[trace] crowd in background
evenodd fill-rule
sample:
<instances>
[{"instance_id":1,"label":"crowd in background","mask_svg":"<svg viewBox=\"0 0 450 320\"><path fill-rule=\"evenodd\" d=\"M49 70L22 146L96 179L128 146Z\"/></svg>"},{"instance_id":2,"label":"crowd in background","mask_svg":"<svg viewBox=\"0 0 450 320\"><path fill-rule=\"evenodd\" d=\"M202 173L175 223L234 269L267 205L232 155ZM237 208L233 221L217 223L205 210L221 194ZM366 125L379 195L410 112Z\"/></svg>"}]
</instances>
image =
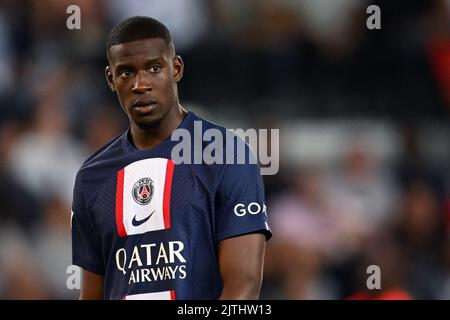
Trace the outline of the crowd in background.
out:
<instances>
[{"instance_id":1,"label":"crowd in background","mask_svg":"<svg viewBox=\"0 0 450 320\"><path fill-rule=\"evenodd\" d=\"M106 33L121 19L135 15L149 15L165 23L171 31L177 51L185 62L184 76L179 85L181 105L229 128L280 128L280 169L277 175L264 177L269 220L274 234L267 247L262 299L348 299L357 297L432 299L450 299L450 1L281 0L151 0L1 0L0 5L0 247L0 299L69 299L78 297L79 290L68 290L66 269L71 263L70 216L74 178L83 161L102 145L127 129L127 119L104 79ZM366 290L367 268L371 265L380 265L382 290ZM371 3L381 7L381 30L368 30L366 8ZM66 8L74 3L81 7L81 30L68 30ZM373 125L357 125L361 119Z\"/></svg>"}]
</instances>

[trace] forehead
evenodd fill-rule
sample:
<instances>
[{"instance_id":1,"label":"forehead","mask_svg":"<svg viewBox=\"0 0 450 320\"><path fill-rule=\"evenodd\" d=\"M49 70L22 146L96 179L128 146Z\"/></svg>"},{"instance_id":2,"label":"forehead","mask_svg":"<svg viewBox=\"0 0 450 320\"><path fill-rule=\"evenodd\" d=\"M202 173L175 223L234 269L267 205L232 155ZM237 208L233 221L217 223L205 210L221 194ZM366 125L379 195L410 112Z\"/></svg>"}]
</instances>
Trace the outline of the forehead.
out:
<instances>
[{"instance_id":1,"label":"forehead","mask_svg":"<svg viewBox=\"0 0 450 320\"><path fill-rule=\"evenodd\" d=\"M168 56L169 52L168 47L163 39L157 38L153 38L149 39L145 39L119 44L113 46L109 49L109 53L110 63L113 64L137 61L143 59L154 59L160 57L164 57Z\"/></svg>"}]
</instances>

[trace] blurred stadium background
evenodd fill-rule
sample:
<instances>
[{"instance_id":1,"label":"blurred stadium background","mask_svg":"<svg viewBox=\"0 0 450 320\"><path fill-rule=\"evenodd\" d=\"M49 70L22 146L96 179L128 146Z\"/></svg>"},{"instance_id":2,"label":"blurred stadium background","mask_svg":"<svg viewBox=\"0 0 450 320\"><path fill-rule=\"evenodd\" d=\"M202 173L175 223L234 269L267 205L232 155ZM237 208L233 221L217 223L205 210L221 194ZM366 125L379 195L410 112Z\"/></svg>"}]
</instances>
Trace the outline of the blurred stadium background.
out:
<instances>
[{"instance_id":1,"label":"blurred stadium background","mask_svg":"<svg viewBox=\"0 0 450 320\"><path fill-rule=\"evenodd\" d=\"M177 50L185 62L185 74L179 88L183 106L229 128L280 128L280 171L276 176L264 176L269 216L274 234L268 246L261 299L344 299L364 294L367 266L374 264L381 266L382 292L386 298L408 295L415 299L450 299L450 0L398 0L394 1L336 0L125 0L0 0L0 299L70 299L78 297L79 291L66 289L66 268L71 264L70 209L74 177L83 160L96 149L126 128L126 118L104 80L105 52L105 34L121 19L134 15L148 15L161 20L172 32ZM66 7L75 3L81 7L81 30L66 29ZM372 3L381 7L381 30L368 31L366 9Z\"/></svg>"}]
</instances>

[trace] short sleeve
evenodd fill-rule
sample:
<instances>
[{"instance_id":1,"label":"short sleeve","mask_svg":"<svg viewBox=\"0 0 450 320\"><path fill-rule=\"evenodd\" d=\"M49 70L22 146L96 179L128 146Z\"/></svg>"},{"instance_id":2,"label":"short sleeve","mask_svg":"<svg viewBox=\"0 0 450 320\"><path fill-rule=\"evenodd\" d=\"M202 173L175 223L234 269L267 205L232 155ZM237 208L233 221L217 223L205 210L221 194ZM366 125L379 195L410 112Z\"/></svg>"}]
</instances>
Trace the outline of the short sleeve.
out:
<instances>
[{"instance_id":1,"label":"short sleeve","mask_svg":"<svg viewBox=\"0 0 450 320\"><path fill-rule=\"evenodd\" d=\"M88 271L102 275L105 273L104 263L102 258L101 239L99 231L96 227L93 217L88 210L83 195L83 190L79 173L77 176L74 188L72 210L71 226L72 240L72 263Z\"/></svg>"},{"instance_id":2,"label":"short sleeve","mask_svg":"<svg viewBox=\"0 0 450 320\"><path fill-rule=\"evenodd\" d=\"M216 206L216 223L217 237L219 241L228 238L245 234L254 233L262 233L266 235L266 240L270 239L272 235L268 222L267 210L265 205L263 180L261 175L259 166L256 164L228 164L225 168L221 181L218 187Z\"/></svg>"}]
</instances>

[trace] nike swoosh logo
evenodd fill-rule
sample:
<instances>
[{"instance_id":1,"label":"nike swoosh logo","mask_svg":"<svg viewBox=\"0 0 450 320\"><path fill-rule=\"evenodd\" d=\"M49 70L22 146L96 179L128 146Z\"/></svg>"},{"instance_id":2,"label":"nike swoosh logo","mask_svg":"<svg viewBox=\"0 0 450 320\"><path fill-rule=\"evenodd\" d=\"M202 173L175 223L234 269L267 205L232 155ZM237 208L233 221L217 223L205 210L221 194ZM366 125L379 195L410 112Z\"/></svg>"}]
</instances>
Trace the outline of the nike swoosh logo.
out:
<instances>
[{"instance_id":1,"label":"nike swoosh logo","mask_svg":"<svg viewBox=\"0 0 450 320\"><path fill-rule=\"evenodd\" d=\"M136 227L137 227L141 225L147 221L148 221L155 211L154 209L154 211L150 213L150 215L145 218L141 220L137 220L135 215L132 220L132 225Z\"/></svg>"}]
</instances>

